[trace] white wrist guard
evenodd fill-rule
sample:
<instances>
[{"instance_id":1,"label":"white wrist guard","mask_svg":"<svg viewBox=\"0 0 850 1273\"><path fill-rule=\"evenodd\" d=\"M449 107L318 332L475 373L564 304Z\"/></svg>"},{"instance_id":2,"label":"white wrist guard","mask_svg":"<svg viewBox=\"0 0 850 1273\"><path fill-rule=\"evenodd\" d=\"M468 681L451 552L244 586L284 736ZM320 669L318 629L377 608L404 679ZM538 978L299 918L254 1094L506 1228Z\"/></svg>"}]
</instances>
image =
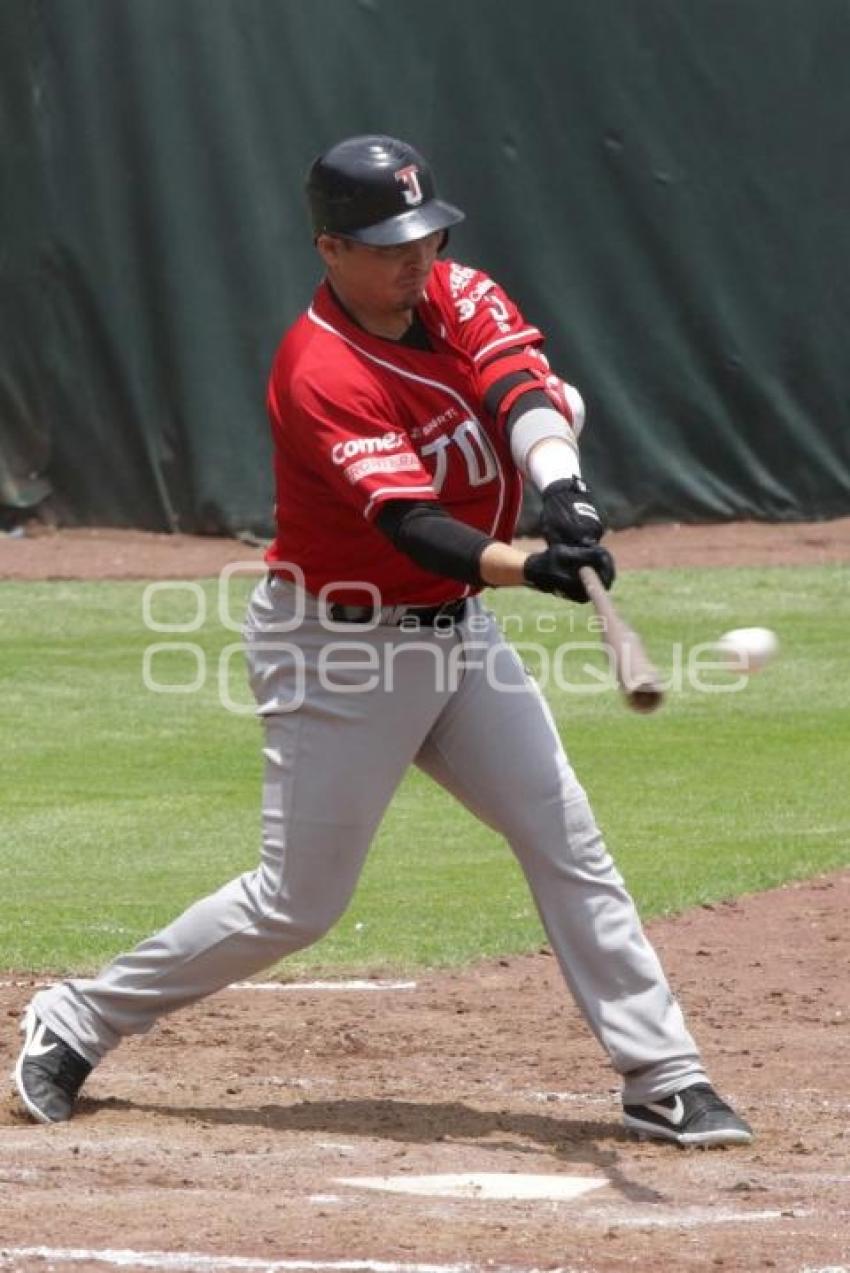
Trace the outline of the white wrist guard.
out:
<instances>
[{"instance_id":1,"label":"white wrist guard","mask_svg":"<svg viewBox=\"0 0 850 1273\"><path fill-rule=\"evenodd\" d=\"M573 432L563 415L553 408L537 407L524 413L511 429L510 442L512 457L519 470L541 490L553 481L581 474L577 443Z\"/></svg>"}]
</instances>

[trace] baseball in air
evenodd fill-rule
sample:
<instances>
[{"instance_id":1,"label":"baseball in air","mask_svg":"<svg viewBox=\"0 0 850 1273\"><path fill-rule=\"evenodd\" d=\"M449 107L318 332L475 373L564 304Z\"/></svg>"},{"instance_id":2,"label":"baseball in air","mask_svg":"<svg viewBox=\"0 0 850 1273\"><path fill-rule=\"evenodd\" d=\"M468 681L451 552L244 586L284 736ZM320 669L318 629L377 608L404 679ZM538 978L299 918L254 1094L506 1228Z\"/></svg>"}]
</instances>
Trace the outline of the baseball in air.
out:
<instances>
[{"instance_id":1,"label":"baseball in air","mask_svg":"<svg viewBox=\"0 0 850 1273\"><path fill-rule=\"evenodd\" d=\"M773 630L763 627L751 627L731 630L723 634L716 643L717 650L729 660L730 670L743 671L750 675L758 671L774 658L779 648L778 638Z\"/></svg>"}]
</instances>

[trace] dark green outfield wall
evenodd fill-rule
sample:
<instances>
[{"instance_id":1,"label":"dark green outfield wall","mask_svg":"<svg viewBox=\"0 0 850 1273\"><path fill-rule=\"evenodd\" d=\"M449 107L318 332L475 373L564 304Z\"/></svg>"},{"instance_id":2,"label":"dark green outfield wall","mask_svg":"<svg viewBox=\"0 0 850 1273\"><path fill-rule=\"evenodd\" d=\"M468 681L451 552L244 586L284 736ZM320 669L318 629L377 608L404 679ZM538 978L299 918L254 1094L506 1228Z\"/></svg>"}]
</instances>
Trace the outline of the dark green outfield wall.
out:
<instances>
[{"instance_id":1,"label":"dark green outfield wall","mask_svg":"<svg viewBox=\"0 0 850 1273\"><path fill-rule=\"evenodd\" d=\"M263 397L266 368L280 332L306 303L318 276L300 197L304 171L315 153L348 132L385 131L409 137L434 160L443 193L470 214L452 241L452 255L492 270L550 335L550 360L584 391L589 407L585 465L616 524L676 520L823 518L850 511L850 0L483 0L0 0L0 506L32 508L49 490L64 521L209 531L269 528L271 487Z\"/></svg>"}]
</instances>

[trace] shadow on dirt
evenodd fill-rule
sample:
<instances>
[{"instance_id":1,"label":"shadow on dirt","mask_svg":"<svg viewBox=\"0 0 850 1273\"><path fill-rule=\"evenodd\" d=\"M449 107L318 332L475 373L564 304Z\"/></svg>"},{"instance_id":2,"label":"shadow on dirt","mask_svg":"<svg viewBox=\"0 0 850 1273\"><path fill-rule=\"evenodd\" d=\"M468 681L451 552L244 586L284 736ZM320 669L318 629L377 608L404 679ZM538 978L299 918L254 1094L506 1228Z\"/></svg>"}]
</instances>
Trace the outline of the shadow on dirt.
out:
<instances>
[{"instance_id":1,"label":"shadow on dirt","mask_svg":"<svg viewBox=\"0 0 850 1273\"><path fill-rule=\"evenodd\" d=\"M304 1101L293 1105L268 1105L240 1108L163 1106L114 1099L100 1104L85 1102L91 1111L113 1109L177 1119L212 1126L260 1127L284 1133L306 1132L345 1136L360 1136L416 1144L443 1142L475 1144L485 1151L518 1153L529 1152L528 1143L550 1150L559 1165L583 1164L605 1174L611 1184L630 1200L645 1203L664 1203L664 1194L628 1179L620 1166L618 1146L631 1141L626 1130L614 1123L475 1109L462 1103L419 1103L389 1099L343 1100Z\"/></svg>"}]
</instances>

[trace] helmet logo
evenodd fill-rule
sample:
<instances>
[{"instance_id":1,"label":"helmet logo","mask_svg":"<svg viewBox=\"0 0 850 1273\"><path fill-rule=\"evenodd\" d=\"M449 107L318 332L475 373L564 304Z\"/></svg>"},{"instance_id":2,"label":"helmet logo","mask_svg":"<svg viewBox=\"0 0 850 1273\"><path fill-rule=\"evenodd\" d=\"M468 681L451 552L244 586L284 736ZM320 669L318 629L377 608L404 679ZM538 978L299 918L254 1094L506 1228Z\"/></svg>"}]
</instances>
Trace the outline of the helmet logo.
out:
<instances>
[{"instance_id":1,"label":"helmet logo","mask_svg":"<svg viewBox=\"0 0 850 1273\"><path fill-rule=\"evenodd\" d=\"M401 184L403 197L406 204L412 207L417 206L423 202L423 194L418 177L419 168L414 163L398 170L394 174L396 180Z\"/></svg>"}]
</instances>

